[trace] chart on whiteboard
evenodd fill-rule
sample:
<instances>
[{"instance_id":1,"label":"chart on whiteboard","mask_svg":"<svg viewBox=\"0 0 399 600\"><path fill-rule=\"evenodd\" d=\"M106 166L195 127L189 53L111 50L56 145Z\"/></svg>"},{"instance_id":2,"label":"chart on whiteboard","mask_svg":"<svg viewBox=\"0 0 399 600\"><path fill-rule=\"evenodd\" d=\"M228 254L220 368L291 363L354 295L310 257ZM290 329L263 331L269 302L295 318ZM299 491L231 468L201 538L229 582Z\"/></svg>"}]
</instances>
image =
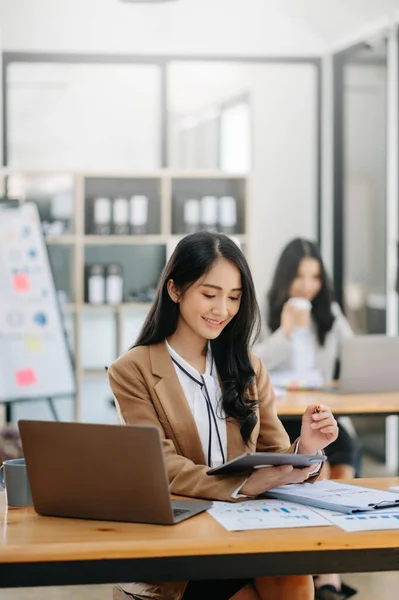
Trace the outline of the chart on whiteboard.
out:
<instances>
[{"instance_id":1,"label":"chart on whiteboard","mask_svg":"<svg viewBox=\"0 0 399 600\"><path fill-rule=\"evenodd\" d=\"M25 219L21 220L16 210L13 216L0 220L0 236L1 240L0 251L1 270L5 275L5 279L0 291L2 310L0 317L0 333L7 335L17 335L21 334L30 335L51 335L56 333L56 324L57 312L56 307L52 305L49 284L51 277L43 255L46 250L41 242L40 231L35 225L35 214L33 205L26 205Z\"/></svg>"},{"instance_id":2,"label":"chart on whiteboard","mask_svg":"<svg viewBox=\"0 0 399 600\"><path fill-rule=\"evenodd\" d=\"M2 358L0 368L0 400L43 395L73 394L75 389L74 374L58 306L52 274L36 205L32 203L27 203L17 207L0 207L0 350Z\"/></svg>"}]
</instances>

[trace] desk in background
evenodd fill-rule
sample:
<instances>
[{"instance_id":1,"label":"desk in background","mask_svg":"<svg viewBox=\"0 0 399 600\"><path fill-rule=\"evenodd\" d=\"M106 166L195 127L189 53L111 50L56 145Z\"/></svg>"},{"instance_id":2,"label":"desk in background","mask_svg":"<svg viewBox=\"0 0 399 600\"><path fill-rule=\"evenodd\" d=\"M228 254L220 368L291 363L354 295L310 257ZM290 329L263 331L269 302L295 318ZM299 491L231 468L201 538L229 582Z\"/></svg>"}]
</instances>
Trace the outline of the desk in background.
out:
<instances>
[{"instance_id":1,"label":"desk in background","mask_svg":"<svg viewBox=\"0 0 399 600\"><path fill-rule=\"evenodd\" d=\"M289 391L286 396L279 398L277 402L277 408L279 416L301 416L309 404L329 404L335 416L378 415L386 416L393 415L399 415L399 392L391 393L353 394L342 394L316 390L318 391Z\"/></svg>"},{"instance_id":2,"label":"desk in background","mask_svg":"<svg viewBox=\"0 0 399 600\"><path fill-rule=\"evenodd\" d=\"M386 466L392 472L398 475L399 459L398 420L399 410L399 392L387 393L355 394L342 394L316 390L318 391L289 391L285 397L277 398L277 410L280 417L302 416L307 406L311 404L326 404L331 407L334 416L386 416Z\"/></svg>"},{"instance_id":3,"label":"desk in background","mask_svg":"<svg viewBox=\"0 0 399 600\"><path fill-rule=\"evenodd\" d=\"M213 578L247 577L335 572L365 572L399 570L398 532L394 531L348 533L334 526L308 528L305 536L303 529L285 529L275 532L266 530L237 532L228 532L210 516L204 513L173 526L166 526L42 517L38 516L32 508L6 509L4 505L4 495L0 493L0 587L13 587L112 583L120 581L146 581ZM390 486L399 484L399 478L355 480L358 484L386 489Z\"/></svg>"}]
</instances>

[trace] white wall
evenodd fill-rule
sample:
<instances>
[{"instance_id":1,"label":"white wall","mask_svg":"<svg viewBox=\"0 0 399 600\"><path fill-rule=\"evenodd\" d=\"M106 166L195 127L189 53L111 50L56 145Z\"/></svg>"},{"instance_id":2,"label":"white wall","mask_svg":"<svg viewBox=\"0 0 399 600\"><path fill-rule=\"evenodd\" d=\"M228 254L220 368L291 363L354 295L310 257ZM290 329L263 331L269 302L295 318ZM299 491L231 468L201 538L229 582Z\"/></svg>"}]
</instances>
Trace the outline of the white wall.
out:
<instances>
[{"instance_id":1,"label":"white wall","mask_svg":"<svg viewBox=\"0 0 399 600\"><path fill-rule=\"evenodd\" d=\"M260 0L180 0L169 4L139 5L123 3L116 0L1 0L0 9L4 22L4 49L11 50L66 52L78 52L162 54L168 53L187 54L253 55L274 54L319 54L323 49L322 40L303 25L299 26L287 15L282 15L277 4Z\"/></svg>"},{"instance_id":2,"label":"white wall","mask_svg":"<svg viewBox=\"0 0 399 600\"><path fill-rule=\"evenodd\" d=\"M316 239L316 164L317 156L316 119L316 69L310 65L295 65L277 66L268 65L256 82L253 106L254 158L253 204L251 226L251 262L256 285L262 301L265 290L269 285L273 270L282 247L295 236Z\"/></svg>"}]
</instances>

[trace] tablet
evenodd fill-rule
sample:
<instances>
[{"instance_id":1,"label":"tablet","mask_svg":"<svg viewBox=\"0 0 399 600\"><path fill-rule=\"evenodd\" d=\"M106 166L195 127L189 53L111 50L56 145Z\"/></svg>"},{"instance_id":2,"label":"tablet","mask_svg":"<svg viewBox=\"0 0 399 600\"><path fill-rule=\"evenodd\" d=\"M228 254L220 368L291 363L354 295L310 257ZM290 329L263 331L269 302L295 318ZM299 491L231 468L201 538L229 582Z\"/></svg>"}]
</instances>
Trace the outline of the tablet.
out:
<instances>
[{"instance_id":1,"label":"tablet","mask_svg":"<svg viewBox=\"0 0 399 600\"><path fill-rule=\"evenodd\" d=\"M309 455L288 453L266 452L250 452L235 458L219 466L208 471L207 475L227 475L244 474L249 473L258 468L272 466L291 465L296 468L303 468L313 466L326 460L326 455Z\"/></svg>"}]
</instances>

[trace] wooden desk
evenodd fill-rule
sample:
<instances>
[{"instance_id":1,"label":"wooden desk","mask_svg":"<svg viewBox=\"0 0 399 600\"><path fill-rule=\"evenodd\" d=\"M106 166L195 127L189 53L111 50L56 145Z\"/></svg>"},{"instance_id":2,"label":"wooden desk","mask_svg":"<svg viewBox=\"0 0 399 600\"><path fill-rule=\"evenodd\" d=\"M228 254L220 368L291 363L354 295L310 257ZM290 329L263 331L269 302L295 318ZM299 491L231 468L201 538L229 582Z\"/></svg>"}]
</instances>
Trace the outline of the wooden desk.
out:
<instances>
[{"instance_id":1,"label":"wooden desk","mask_svg":"<svg viewBox=\"0 0 399 600\"><path fill-rule=\"evenodd\" d=\"M285 397L278 398L277 409L279 416L287 418L302 415L309 404L326 404L330 406L335 416L372 416L377 415L386 417L386 440L385 444L386 466L390 473L399 474L399 439L398 426L399 404L399 392L387 393L355 394L344 394L322 391L289 391Z\"/></svg>"},{"instance_id":2,"label":"wooden desk","mask_svg":"<svg viewBox=\"0 0 399 600\"><path fill-rule=\"evenodd\" d=\"M355 394L340 394L331 392L319 391L289 391L285 397L278 398L277 405L277 409L279 416L302 416L306 408L310 404L326 404L330 406L335 416L376 415L386 416L393 415L399 415L399 392L391 393Z\"/></svg>"},{"instance_id":3,"label":"wooden desk","mask_svg":"<svg viewBox=\"0 0 399 600\"><path fill-rule=\"evenodd\" d=\"M189 579L246 577L334 572L354 572L399 570L398 531L347 533L334 526L268 531L228 532L211 517L205 513L174 526L163 526L40 517L31 509L6 509L2 497L0 509L1 540L0 545L0 587L102 583L144 580L148 581ZM356 480L360 484L383 488L399 484L399 478Z\"/></svg>"}]
</instances>

